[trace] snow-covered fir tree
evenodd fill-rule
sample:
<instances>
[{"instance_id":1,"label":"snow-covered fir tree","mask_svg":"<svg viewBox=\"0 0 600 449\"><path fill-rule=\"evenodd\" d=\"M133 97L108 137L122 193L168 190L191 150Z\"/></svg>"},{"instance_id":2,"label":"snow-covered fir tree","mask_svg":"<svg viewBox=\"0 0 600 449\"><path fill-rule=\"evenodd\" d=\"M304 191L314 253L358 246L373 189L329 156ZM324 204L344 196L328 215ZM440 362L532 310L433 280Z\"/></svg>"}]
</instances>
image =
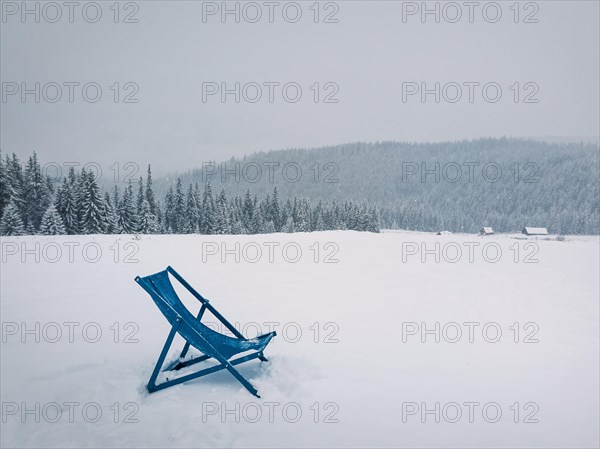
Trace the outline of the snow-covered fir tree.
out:
<instances>
[{"instance_id":1,"label":"snow-covered fir tree","mask_svg":"<svg viewBox=\"0 0 600 449\"><path fill-rule=\"evenodd\" d=\"M115 234L119 233L119 220L118 215L117 208L113 202L108 192L105 192L104 199L104 205L106 213L106 234Z\"/></svg>"},{"instance_id":2,"label":"snow-covered fir tree","mask_svg":"<svg viewBox=\"0 0 600 449\"><path fill-rule=\"evenodd\" d=\"M40 164L37 158L35 151L28 159L23 175L23 185L24 197L22 214L25 222L30 229L34 232L39 229L42 216L49 204L51 192L48 191L48 185L47 180L43 177Z\"/></svg>"},{"instance_id":3,"label":"snow-covered fir tree","mask_svg":"<svg viewBox=\"0 0 600 449\"><path fill-rule=\"evenodd\" d=\"M173 200L173 217L171 225L173 232L177 234L185 232L185 210L185 195L183 190L183 186L181 178L177 178L176 185Z\"/></svg>"},{"instance_id":4,"label":"snow-covered fir tree","mask_svg":"<svg viewBox=\"0 0 600 449\"><path fill-rule=\"evenodd\" d=\"M277 188L276 186L274 189L272 198L270 203L269 214L269 219L274 223L275 231L279 232L283 224L282 222L281 209Z\"/></svg>"},{"instance_id":5,"label":"snow-covered fir tree","mask_svg":"<svg viewBox=\"0 0 600 449\"><path fill-rule=\"evenodd\" d=\"M323 206L321 201L319 201L312 215L311 226L311 230L318 231L322 231L327 229L325 224L325 220L323 214Z\"/></svg>"},{"instance_id":6,"label":"snow-covered fir tree","mask_svg":"<svg viewBox=\"0 0 600 449\"><path fill-rule=\"evenodd\" d=\"M157 232L159 233L163 233L165 232L164 227L164 217L160 201L157 201L155 205L156 216L157 222Z\"/></svg>"},{"instance_id":7,"label":"snow-covered fir tree","mask_svg":"<svg viewBox=\"0 0 600 449\"><path fill-rule=\"evenodd\" d=\"M69 172L68 177L63 179L62 183L57 192L55 200L55 206L64 224L67 234L77 234L79 231L79 217L78 213L79 209L77 202L77 196L75 192L76 184L76 178L74 169L71 165Z\"/></svg>"},{"instance_id":8,"label":"snow-covered fir tree","mask_svg":"<svg viewBox=\"0 0 600 449\"><path fill-rule=\"evenodd\" d=\"M7 206L12 201L21 214L24 212L25 206L23 178L23 172L21 164L17 156L13 153L10 159L7 154L5 157L5 179L6 181L5 188L10 198L6 204Z\"/></svg>"},{"instance_id":9,"label":"snow-covered fir tree","mask_svg":"<svg viewBox=\"0 0 600 449\"><path fill-rule=\"evenodd\" d=\"M202 213L202 195L200 187L198 182L197 181L194 185L193 193L194 195L194 199L197 206L197 228L199 231L201 227Z\"/></svg>"},{"instance_id":10,"label":"snow-covered fir tree","mask_svg":"<svg viewBox=\"0 0 600 449\"><path fill-rule=\"evenodd\" d=\"M198 232L199 216L199 207L196 201L196 198L192 184L190 184L187 191L186 198L186 204L185 225L183 231L184 232L189 234Z\"/></svg>"},{"instance_id":11,"label":"snow-covered fir tree","mask_svg":"<svg viewBox=\"0 0 600 449\"><path fill-rule=\"evenodd\" d=\"M53 204L51 204L47 209L42 217L40 228L40 233L44 235L62 235L66 234L65 226L64 226L62 218Z\"/></svg>"},{"instance_id":12,"label":"snow-covered fir tree","mask_svg":"<svg viewBox=\"0 0 600 449\"><path fill-rule=\"evenodd\" d=\"M173 233L173 226L175 219L174 193L171 185L165 196L165 205L163 219L163 224L164 230L168 233Z\"/></svg>"},{"instance_id":13,"label":"snow-covered fir tree","mask_svg":"<svg viewBox=\"0 0 600 449\"><path fill-rule=\"evenodd\" d=\"M141 213L139 217L138 224L138 232L145 234L154 234L159 231L158 224L156 216L152 212L148 200L144 197L142 201L141 209Z\"/></svg>"},{"instance_id":14,"label":"snow-covered fir tree","mask_svg":"<svg viewBox=\"0 0 600 449\"><path fill-rule=\"evenodd\" d=\"M297 204L297 209L295 221L295 228L297 232L308 232L311 230L310 221L310 207L306 199L301 199Z\"/></svg>"},{"instance_id":15,"label":"snow-covered fir tree","mask_svg":"<svg viewBox=\"0 0 600 449\"><path fill-rule=\"evenodd\" d=\"M217 198L215 205L215 234L231 234L231 229L229 215L229 209L227 200L226 195L224 189L222 189Z\"/></svg>"},{"instance_id":16,"label":"snow-covered fir tree","mask_svg":"<svg viewBox=\"0 0 600 449\"><path fill-rule=\"evenodd\" d=\"M143 179L141 176L138 181L138 185L137 192L136 201L137 217L141 216L142 212L142 205L145 198L147 201L146 192L144 186Z\"/></svg>"},{"instance_id":17,"label":"snow-covered fir tree","mask_svg":"<svg viewBox=\"0 0 600 449\"><path fill-rule=\"evenodd\" d=\"M249 234L255 233L253 227L254 223L255 207L255 203L251 196L250 190L248 189L245 194L243 202L242 211L242 222L244 227Z\"/></svg>"},{"instance_id":18,"label":"snow-covered fir tree","mask_svg":"<svg viewBox=\"0 0 600 449\"><path fill-rule=\"evenodd\" d=\"M21 214L15 202L11 201L5 209L2 216L0 220L0 234L7 236L19 236L25 234L25 229L21 218Z\"/></svg>"},{"instance_id":19,"label":"snow-covered fir tree","mask_svg":"<svg viewBox=\"0 0 600 449\"><path fill-rule=\"evenodd\" d=\"M290 214L285 224L282 229L282 231L288 233L292 233L296 232L296 230L293 218Z\"/></svg>"},{"instance_id":20,"label":"snow-covered fir tree","mask_svg":"<svg viewBox=\"0 0 600 449\"><path fill-rule=\"evenodd\" d=\"M204 234L215 234L216 228L216 214L213 195L211 185L209 181L205 186L202 204L201 221L200 233Z\"/></svg>"},{"instance_id":21,"label":"snow-covered fir tree","mask_svg":"<svg viewBox=\"0 0 600 449\"><path fill-rule=\"evenodd\" d=\"M83 233L88 234L100 234L106 232L108 225L107 211L105 205L104 198L96 181L93 171L82 171L82 181L83 190L81 194L81 200L80 209L81 213L80 220L80 228Z\"/></svg>"},{"instance_id":22,"label":"snow-covered fir tree","mask_svg":"<svg viewBox=\"0 0 600 449\"><path fill-rule=\"evenodd\" d=\"M148 165L147 173L146 188L146 200L148 201L151 213L158 216L157 211L157 205L153 189L153 183L152 178L151 167L152 166Z\"/></svg>"},{"instance_id":23,"label":"snow-covered fir tree","mask_svg":"<svg viewBox=\"0 0 600 449\"><path fill-rule=\"evenodd\" d=\"M0 217L1 217L5 208L9 204L11 197L8 181L8 172L7 174L8 166L8 157L6 157L6 162L2 159L2 155L0 153Z\"/></svg>"},{"instance_id":24,"label":"snow-covered fir tree","mask_svg":"<svg viewBox=\"0 0 600 449\"><path fill-rule=\"evenodd\" d=\"M138 232L138 218L136 205L134 204L133 191L131 180L129 180L128 186L124 189L122 199L119 204L118 211L118 218L119 232L129 234Z\"/></svg>"}]
</instances>

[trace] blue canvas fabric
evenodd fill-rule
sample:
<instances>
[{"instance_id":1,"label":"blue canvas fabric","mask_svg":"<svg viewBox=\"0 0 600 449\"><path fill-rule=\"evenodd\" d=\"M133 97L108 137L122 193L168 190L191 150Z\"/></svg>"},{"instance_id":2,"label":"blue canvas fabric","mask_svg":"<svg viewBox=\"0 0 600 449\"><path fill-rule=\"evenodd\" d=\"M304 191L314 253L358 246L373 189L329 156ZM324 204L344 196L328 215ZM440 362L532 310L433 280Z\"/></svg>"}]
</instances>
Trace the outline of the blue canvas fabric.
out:
<instances>
[{"instance_id":1,"label":"blue canvas fabric","mask_svg":"<svg viewBox=\"0 0 600 449\"><path fill-rule=\"evenodd\" d=\"M138 278L143 284L157 306L171 325L177 326L177 319L181 320L176 331L188 342L203 353L211 357L219 355L227 360L235 355L249 350L262 351L273 337L274 333L267 334L251 339L240 339L227 336L213 330L203 324L194 317L180 300L170 280L168 271L166 270L144 277Z\"/></svg>"}]
</instances>

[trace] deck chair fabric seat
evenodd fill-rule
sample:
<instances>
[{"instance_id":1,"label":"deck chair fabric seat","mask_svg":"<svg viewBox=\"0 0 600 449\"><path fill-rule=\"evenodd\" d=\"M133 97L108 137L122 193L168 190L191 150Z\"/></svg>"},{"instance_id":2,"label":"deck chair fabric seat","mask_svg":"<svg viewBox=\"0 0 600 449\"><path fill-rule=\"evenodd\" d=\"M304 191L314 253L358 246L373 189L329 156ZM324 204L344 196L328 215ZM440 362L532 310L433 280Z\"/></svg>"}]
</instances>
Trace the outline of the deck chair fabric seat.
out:
<instances>
[{"instance_id":1,"label":"deck chair fabric seat","mask_svg":"<svg viewBox=\"0 0 600 449\"><path fill-rule=\"evenodd\" d=\"M139 278L154 287L154 292L151 296L157 306L172 324L180 317L185 324L180 325L178 332L193 346L205 354L215 358L215 350L227 359L239 353L251 350L261 351L269 342L274 334L267 334L248 340L230 337L217 332L203 324L194 317L180 300L170 281L168 269L145 277Z\"/></svg>"},{"instance_id":2,"label":"deck chair fabric seat","mask_svg":"<svg viewBox=\"0 0 600 449\"><path fill-rule=\"evenodd\" d=\"M250 339L247 339L234 327L201 295L188 284L170 265L163 271L143 277L136 277L135 281L147 291L159 309L172 326L172 328L148 385L148 390L151 392L223 369L228 369L253 395L258 396L256 389L235 370L234 365L257 358L263 361L267 361L263 354L265 348L277 333L273 332ZM176 333L180 334L186 341L185 345L178 360L167 367L164 371L172 371L212 358L216 359L220 364L195 373L156 385L155 382ZM170 280L170 275L180 282L202 304L198 316L194 317L181 301ZM215 331L201 322L202 316L207 309L230 330L234 336L230 337ZM192 345L204 355L190 360L183 360ZM230 361L234 355L254 350L252 354Z\"/></svg>"}]
</instances>

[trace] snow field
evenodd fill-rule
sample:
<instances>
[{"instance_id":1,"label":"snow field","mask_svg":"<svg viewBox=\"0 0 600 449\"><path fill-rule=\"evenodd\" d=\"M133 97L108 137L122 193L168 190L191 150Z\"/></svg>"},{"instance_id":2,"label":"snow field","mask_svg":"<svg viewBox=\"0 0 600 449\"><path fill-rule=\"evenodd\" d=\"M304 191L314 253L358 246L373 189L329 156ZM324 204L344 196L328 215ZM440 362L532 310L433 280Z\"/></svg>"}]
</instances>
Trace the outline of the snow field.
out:
<instances>
[{"instance_id":1,"label":"snow field","mask_svg":"<svg viewBox=\"0 0 600 449\"><path fill-rule=\"evenodd\" d=\"M1 289L2 339L1 349L2 447L598 447L599 237L569 237L561 241L512 236L436 235L412 232L367 233L332 231L312 233L223 236L196 235L15 237L2 237ZM144 388L170 326L133 278L165 269L170 264L248 337L274 330L279 334L265 350L269 363L250 362L238 368L257 388L262 398L252 397L230 374L221 372L149 395ZM186 305L195 313L199 303L178 288ZM179 339L169 354L172 360L184 343ZM222 330L213 318L206 317L212 327Z\"/></svg>"}]
</instances>

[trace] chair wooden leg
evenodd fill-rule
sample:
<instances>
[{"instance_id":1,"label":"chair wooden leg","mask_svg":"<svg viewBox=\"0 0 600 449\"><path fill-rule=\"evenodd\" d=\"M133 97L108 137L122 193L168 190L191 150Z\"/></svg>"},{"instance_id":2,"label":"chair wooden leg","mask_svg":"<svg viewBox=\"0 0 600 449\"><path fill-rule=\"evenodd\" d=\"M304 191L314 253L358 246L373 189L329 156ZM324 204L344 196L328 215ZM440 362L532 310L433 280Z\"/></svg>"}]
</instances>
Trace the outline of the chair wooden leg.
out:
<instances>
[{"instance_id":1,"label":"chair wooden leg","mask_svg":"<svg viewBox=\"0 0 600 449\"><path fill-rule=\"evenodd\" d=\"M172 328L166 340L160 355L158 359L152 374L147 385L148 390L151 391L155 387L155 383L162 366L175 336L181 320L182 319L178 318L175 325Z\"/></svg>"},{"instance_id":2,"label":"chair wooden leg","mask_svg":"<svg viewBox=\"0 0 600 449\"><path fill-rule=\"evenodd\" d=\"M260 353L257 352L229 361L189 374L172 380L168 380L158 385L155 384L157 372L153 373L153 376L148 384L148 391L151 393L157 391L194 379L226 369L253 395L259 398L258 392L234 367L234 366L260 357Z\"/></svg>"}]
</instances>

